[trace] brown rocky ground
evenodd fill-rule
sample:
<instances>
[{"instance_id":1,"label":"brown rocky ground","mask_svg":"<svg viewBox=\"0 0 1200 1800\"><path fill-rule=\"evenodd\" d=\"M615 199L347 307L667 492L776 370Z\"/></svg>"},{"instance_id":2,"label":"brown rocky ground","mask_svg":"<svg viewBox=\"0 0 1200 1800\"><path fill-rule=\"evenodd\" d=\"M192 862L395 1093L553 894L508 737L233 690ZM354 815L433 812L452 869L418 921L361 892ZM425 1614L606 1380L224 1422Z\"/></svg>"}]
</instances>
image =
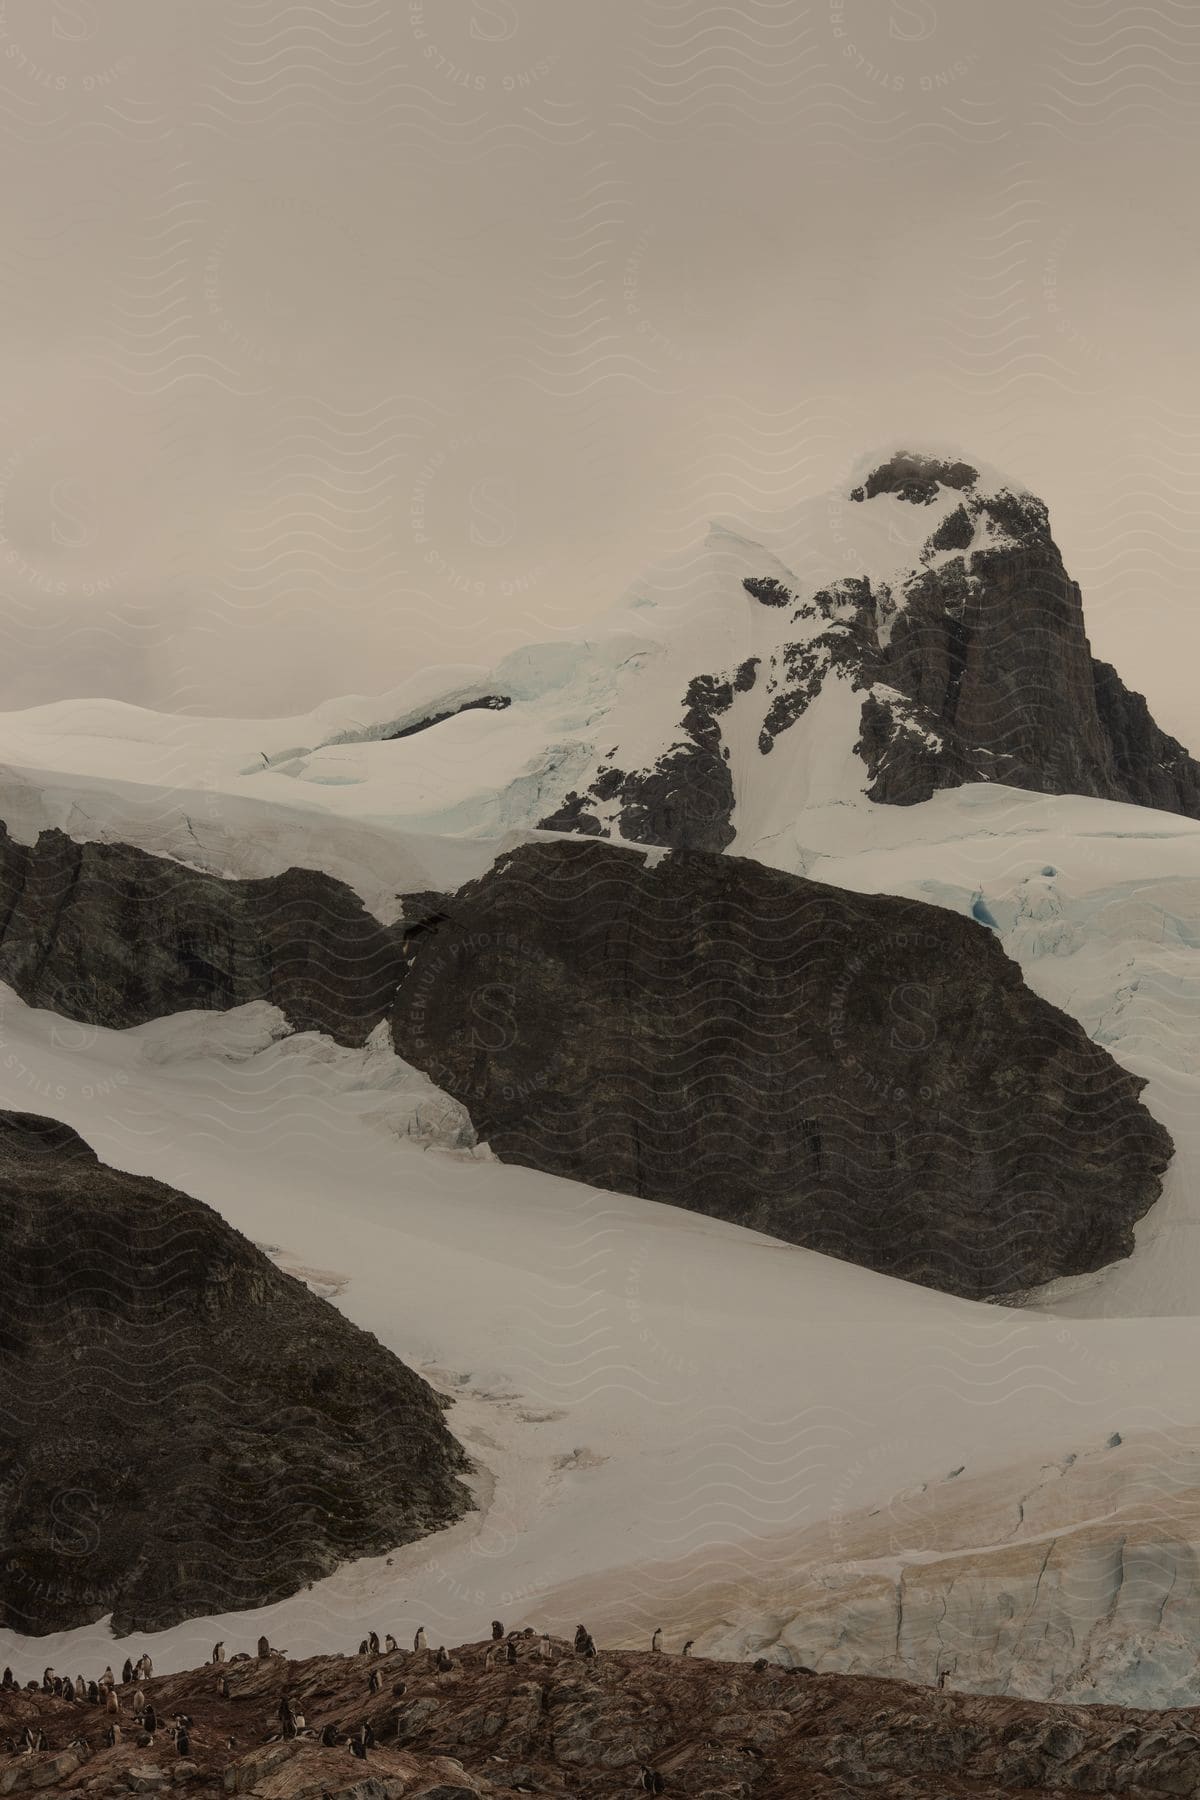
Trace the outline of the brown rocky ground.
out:
<instances>
[{"instance_id":1,"label":"brown rocky ground","mask_svg":"<svg viewBox=\"0 0 1200 1800\"><path fill-rule=\"evenodd\" d=\"M132 1687L121 1688L123 1738L115 1747L105 1746L106 1712L24 1690L0 1693L0 1740L16 1741L27 1722L44 1729L49 1747L40 1753L0 1753L0 1796L52 1789L78 1799L180 1788L194 1795L247 1795L273 1800L464 1800L476 1794L506 1800L520 1794L608 1797L643 1792L643 1767L661 1774L664 1793L701 1800L788 1800L873 1794L889 1800L938 1800L1059 1794L1149 1796L1200 1794L1200 1718L1195 1711L1151 1713L1108 1707L1067 1707L934 1691L896 1682L613 1650L584 1661L557 1639L548 1665L533 1638L523 1638L517 1663L484 1670L485 1643L455 1649L453 1670L439 1675L431 1652L286 1660L282 1655L224 1665L230 1697L219 1695L213 1666L147 1681L144 1691L166 1725L180 1711L191 1718L189 1754L181 1758L167 1728L148 1744L129 1715ZM369 1720L377 1740L363 1761L344 1742L324 1748L316 1737L330 1723L346 1738ZM277 1707L286 1693L301 1706L307 1735L281 1739ZM373 1669L382 1681L378 1693L368 1689Z\"/></svg>"}]
</instances>

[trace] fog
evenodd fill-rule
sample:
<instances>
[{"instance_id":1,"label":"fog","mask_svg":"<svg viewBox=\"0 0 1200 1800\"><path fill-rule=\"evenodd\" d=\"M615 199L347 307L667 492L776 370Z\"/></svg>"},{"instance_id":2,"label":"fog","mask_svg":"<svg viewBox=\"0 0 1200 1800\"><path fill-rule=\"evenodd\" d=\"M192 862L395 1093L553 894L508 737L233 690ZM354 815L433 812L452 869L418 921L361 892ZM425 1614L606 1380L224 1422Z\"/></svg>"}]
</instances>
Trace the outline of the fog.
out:
<instances>
[{"instance_id":1,"label":"fog","mask_svg":"<svg viewBox=\"0 0 1200 1800\"><path fill-rule=\"evenodd\" d=\"M426 662L486 661L526 638L575 634L651 560L695 541L713 516L730 520L836 484L865 449L951 442L1041 492L1084 598L1093 646L1149 697L1161 723L1197 748L1199 393L1192 341L1197 252L1194 189L1200 17L1178 0L1137 7L1058 0L604 0L0 0L0 110L7 164L0 257L0 706L100 694L178 712L286 714L338 693L387 689Z\"/></svg>"}]
</instances>

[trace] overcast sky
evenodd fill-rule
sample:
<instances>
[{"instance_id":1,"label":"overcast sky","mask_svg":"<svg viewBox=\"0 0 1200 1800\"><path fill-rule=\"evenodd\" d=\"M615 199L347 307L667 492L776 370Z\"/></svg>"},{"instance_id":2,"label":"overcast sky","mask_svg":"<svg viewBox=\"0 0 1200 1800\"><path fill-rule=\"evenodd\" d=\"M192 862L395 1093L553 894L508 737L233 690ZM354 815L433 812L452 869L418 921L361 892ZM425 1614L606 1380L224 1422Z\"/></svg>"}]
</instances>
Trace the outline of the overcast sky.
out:
<instances>
[{"instance_id":1,"label":"overcast sky","mask_svg":"<svg viewBox=\"0 0 1200 1800\"><path fill-rule=\"evenodd\" d=\"M309 0L0 0L0 116L6 160L0 266L4 364L0 396L0 706L100 693L172 710L281 713L342 692L383 690L428 661L488 660L525 638L573 634L655 557L698 539L707 523L832 486L863 450L935 439L1005 468L1041 492L1084 598L1094 648L1148 695L1162 723L1197 747L1200 436L1195 329L1200 12L1177 0L1135 6L1056 0Z\"/></svg>"}]
</instances>

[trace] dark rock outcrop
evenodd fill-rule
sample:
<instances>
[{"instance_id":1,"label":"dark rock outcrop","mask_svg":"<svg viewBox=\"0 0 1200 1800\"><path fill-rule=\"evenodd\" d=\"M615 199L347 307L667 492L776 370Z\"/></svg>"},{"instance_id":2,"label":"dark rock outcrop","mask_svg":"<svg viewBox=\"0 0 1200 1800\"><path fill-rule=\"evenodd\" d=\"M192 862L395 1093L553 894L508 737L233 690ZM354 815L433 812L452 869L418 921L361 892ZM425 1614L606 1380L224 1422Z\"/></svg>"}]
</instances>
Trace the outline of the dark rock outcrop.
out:
<instances>
[{"instance_id":1,"label":"dark rock outcrop","mask_svg":"<svg viewBox=\"0 0 1200 1800\"><path fill-rule=\"evenodd\" d=\"M116 1632L159 1629L187 1617L257 1605L284 1596L348 1558L383 1552L448 1524L472 1505L461 1479L468 1461L446 1426L440 1397L376 1340L288 1275L205 1205L160 1183L109 1169L70 1128L33 1115L0 1113L0 1262L5 1274L0 1360L0 1626L28 1635L57 1631L113 1614Z\"/></svg>"},{"instance_id":2,"label":"dark rock outcrop","mask_svg":"<svg viewBox=\"0 0 1200 1800\"><path fill-rule=\"evenodd\" d=\"M736 838L735 795L779 777L745 762L727 739L717 696L742 687L742 670L761 667L763 702L757 717L757 748L768 756L833 680L862 695L861 730L853 746L865 765L867 797L881 804L910 805L964 783L989 780L1037 792L1108 798L1200 818L1200 763L1156 725L1143 698L1126 690L1113 669L1091 657L1079 588L1065 569L1043 501L1023 491L988 490L969 463L899 452L879 465L849 497L864 507L902 502L920 514L949 489L958 501L930 531L911 568L887 583L861 575L845 575L803 601L778 573L741 574L740 587L756 603L742 627L763 640L762 654L743 661L736 682L730 669L698 670L681 697L680 736L651 767L622 772L619 804L609 807L596 779L586 780L540 823L547 828L690 849L725 849ZM711 698L699 718L694 700L699 691ZM753 558L756 546L739 538L739 554ZM852 530L846 540L847 562L855 557Z\"/></svg>"},{"instance_id":3,"label":"dark rock outcrop","mask_svg":"<svg viewBox=\"0 0 1200 1800\"><path fill-rule=\"evenodd\" d=\"M124 1028L184 1009L222 1010L256 1000L278 1004L296 1028L325 1031L342 1044L361 1044L387 1011L404 969L401 928L382 927L347 886L326 874L294 868L272 878L231 881L122 844L77 843L59 830L44 831L32 848L14 842L0 824L0 975L27 1003L102 1026Z\"/></svg>"},{"instance_id":4,"label":"dark rock outcrop","mask_svg":"<svg viewBox=\"0 0 1200 1800\"><path fill-rule=\"evenodd\" d=\"M1070 1019L1033 995L989 931L948 911L901 899L853 894L730 857L686 852L648 866L641 854L600 843L563 841L523 846L453 898L446 919L421 939L391 1019L395 1048L466 1105L478 1132L500 1158L714 1215L889 1273L969 1296L1010 1294L1065 1274L1094 1269L1131 1251L1133 1225L1157 1198L1171 1140L1138 1101L1143 1082L1123 1070ZM503 997L504 1027L489 1036L474 1029L481 1007Z\"/></svg>"},{"instance_id":5,"label":"dark rock outcrop","mask_svg":"<svg viewBox=\"0 0 1200 1800\"><path fill-rule=\"evenodd\" d=\"M1141 803L1200 818L1200 764L1188 754L1182 745L1155 725L1144 697L1125 688L1112 666L1093 659L1092 672L1098 713L1124 797L1143 796Z\"/></svg>"},{"instance_id":6,"label":"dark rock outcrop","mask_svg":"<svg viewBox=\"0 0 1200 1800\"><path fill-rule=\"evenodd\" d=\"M893 493L903 500L916 504L931 504L936 498L939 484L962 491L977 480L977 470L965 461L943 459L907 452L898 452L871 472L863 485L852 490L850 496L852 501L870 500L881 494Z\"/></svg>"},{"instance_id":7,"label":"dark rock outcrop","mask_svg":"<svg viewBox=\"0 0 1200 1800\"><path fill-rule=\"evenodd\" d=\"M462 702L456 706L436 712L415 722L385 733L383 741L398 741L421 733L451 718L471 710L504 710L511 705L511 697L506 695L486 695Z\"/></svg>"},{"instance_id":8,"label":"dark rock outcrop","mask_svg":"<svg viewBox=\"0 0 1200 1800\"><path fill-rule=\"evenodd\" d=\"M127 1714L131 1690L122 1688L124 1741L103 1747L103 1709L27 1692L0 1692L0 1736L14 1742L27 1725L44 1730L48 1748L31 1756L0 1756L0 1793L86 1793L100 1800L183 1785L199 1795L253 1794L268 1800L466 1800L510 1800L531 1793L605 1800L654 1790L689 1800L836 1800L865 1794L891 1800L1036 1800L1042 1796L1130 1796L1130 1800L1200 1794L1200 1743L1194 1711L1151 1712L1108 1706L1062 1706L785 1667L604 1649L585 1662L557 1637L546 1664L529 1640L518 1639L519 1661L484 1668L485 1643L456 1647L451 1672L438 1676L431 1653L256 1660L226 1665L229 1698L219 1696L212 1667L149 1680L144 1688L160 1719L188 1716L188 1756L182 1761L166 1729L146 1743ZM277 1711L285 1694L304 1715L304 1736L283 1739ZM348 1746L368 1723L375 1741L362 1760ZM370 1672L380 1675L381 1692L368 1692Z\"/></svg>"}]
</instances>

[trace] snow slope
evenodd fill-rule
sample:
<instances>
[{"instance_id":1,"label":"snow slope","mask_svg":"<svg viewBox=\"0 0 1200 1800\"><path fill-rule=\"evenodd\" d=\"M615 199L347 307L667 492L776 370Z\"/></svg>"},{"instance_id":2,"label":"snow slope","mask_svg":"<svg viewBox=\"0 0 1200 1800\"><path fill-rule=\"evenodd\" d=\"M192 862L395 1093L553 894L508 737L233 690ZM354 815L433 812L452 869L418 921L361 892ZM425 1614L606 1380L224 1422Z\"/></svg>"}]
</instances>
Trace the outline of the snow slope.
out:
<instances>
[{"instance_id":1,"label":"snow slope","mask_svg":"<svg viewBox=\"0 0 1200 1800\"><path fill-rule=\"evenodd\" d=\"M1010 1311L950 1300L713 1221L496 1164L451 1103L375 1040L361 1053L282 1030L269 1008L177 1017L116 1034L34 1013L0 991L0 1102L66 1118L112 1163L171 1181L208 1202L459 1400L451 1422L478 1461L481 1512L427 1543L354 1567L262 1614L185 1625L148 1644L160 1669L197 1661L220 1634L237 1646L265 1630L296 1655L426 1623L434 1642L478 1634L492 1615L571 1628L581 1607L606 1639L640 1642L659 1619L705 1647L931 1675L953 1639L959 1684L1164 1702L1200 1696L1200 1680L1179 1648L1200 1626L1173 1593L1194 1567L1198 1521L1186 1499L1200 1405L1194 1374L1200 1331L1200 964L1200 823L1131 806L975 784L907 808L868 803L854 746L862 700L832 668L810 708L761 757L762 695L739 691L721 722L733 778L737 853L865 892L906 894L965 913L996 932L1031 984L1150 1082L1144 1097L1178 1145L1163 1198L1140 1225L1133 1258ZM0 716L0 818L25 842L54 825L81 839L128 842L231 877L319 867L349 882L385 920L407 892L456 888L525 836L618 741L627 765L663 754L691 675L771 655L784 613L749 597L741 582L772 572L804 603L834 579L860 573L900 595L917 550L959 500L952 490L926 509L880 494L867 509L841 498L807 503L787 519L713 528L703 549L654 571L583 643L530 646L494 669L429 670L388 694L330 702L304 718L238 721L159 716L102 700ZM1046 1588L1019 1516L1031 1452L1051 1469L1074 1469L1052 1521L1063 1578ZM1153 1549L1130 1581L1121 1551L1148 1479L1178 1528L1171 1555ZM0 1639L0 1660L97 1666L114 1653L99 1625L31 1647ZM931 1574L919 1492L955 1497L934 1509L948 1552ZM924 1626L896 1629L897 1593L919 1567ZM1113 1649L1123 1591L1139 1608L1127 1656ZM902 1523L882 1552L873 1510Z\"/></svg>"},{"instance_id":2,"label":"snow slope","mask_svg":"<svg viewBox=\"0 0 1200 1800\"><path fill-rule=\"evenodd\" d=\"M6 997L0 1016L0 1104L50 1111L76 1125L108 1161L179 1184L209 1203L457 1399L450 1423L478 1461L481 1512L422 1544L350 1566L287 1602L234 1618L191 1622L144 1641L160 1670L196 1662L222 1634L233 1649L265 1631L294 1654L355 1644L369 1626L402 1634L424 1622L435 1643L479 1632L493 1616L573 1627L582 1581L607 1641L643 1641L661 1613L707 1641L754 1650L767 1619L755 1581L776 1538L885 1503L896 1492L961 1467L1011 1492L1003 1464L1030 1443L1061 1459L1125 1434L1194 1422L1198 1325L1191 1319L1065 1321L955 1301L710 1220L498 1164L458 1142L453 1122L415 1118L426 1091L377 1045L348 1052L314 1036L280 1036L280 1017L264 1006L222 1016L182 1015L118 1034L70 1024ZM25 1644L0 1636L0 1661L91 1668L124 1652L99 1625ZM728 1623L730 1555L741 1559L744 1616ZM711 1605L696 1569L722 1581Z\"/></svg>"},{"instance_id":3,"label":"snow slope","mask_svg":"<svg viewBox=\"0 0 1200 1800\"><path fill-rule=\"evenodd\" d=\"M737 849L747 852L792 822L798 807L857 801L868 781L866 766L854 752L864 696L834 667L819 699L799 723L776 737L768 766L759 747L780 653L842 630L855 609L835 584L866 577L883 604L902 609L908 579L960 553L923 549L932 533L963 504L962 491L943 486L928 506L882 492L865 505L848 499L849 488L755 522L755 537L716 522L699 548L668 559L639 579L582 643L552 642L521 647L492 668L432 668L383 695L332 700L306 716L248 721L158 715L115 701L65 702L0 716L0 770L86 829L109 830L113 797L145 802L144 832L171 812L227 821L261 808L304 829L322 819L345 836L402 824L412 836L496 837L546 818L618 748L625 769L652 768L679 740L683 697L697 674L734 671L755 658L768 675L739 697L723 728L736 804ZM1024 491L983 467L971 491L980 497ZM763 604L742 583L777 580L790 596L788 605ZM994 522L981 513L975 536L992 548L1002 539ZM500 711L480 706L488 698L508 702Z\"/></svg>"}]
</instances>

